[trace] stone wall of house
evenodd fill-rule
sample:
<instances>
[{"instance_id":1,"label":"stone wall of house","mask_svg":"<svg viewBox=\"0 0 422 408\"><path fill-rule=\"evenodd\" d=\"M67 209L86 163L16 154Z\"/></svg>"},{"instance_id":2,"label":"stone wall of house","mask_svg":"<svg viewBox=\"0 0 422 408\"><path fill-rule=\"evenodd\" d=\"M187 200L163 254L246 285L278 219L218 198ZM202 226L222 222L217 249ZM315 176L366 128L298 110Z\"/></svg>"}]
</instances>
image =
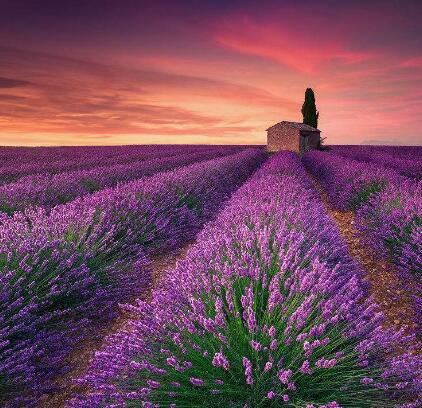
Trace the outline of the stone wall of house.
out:
<instances>
[{"instance_id":1,"label":"stone wall of house","mask_svg":"<svg viewBox=\"0 0 422 408\"><path fill-rule=\"evenodd\" d=\"M280 129L279 127L275 129L269 129L267 132L267 150L270 152L275 152L281 150L288 150L292 151L299 152L299 132L297 129L289 128Z\"/></svg>"}]
</instances>

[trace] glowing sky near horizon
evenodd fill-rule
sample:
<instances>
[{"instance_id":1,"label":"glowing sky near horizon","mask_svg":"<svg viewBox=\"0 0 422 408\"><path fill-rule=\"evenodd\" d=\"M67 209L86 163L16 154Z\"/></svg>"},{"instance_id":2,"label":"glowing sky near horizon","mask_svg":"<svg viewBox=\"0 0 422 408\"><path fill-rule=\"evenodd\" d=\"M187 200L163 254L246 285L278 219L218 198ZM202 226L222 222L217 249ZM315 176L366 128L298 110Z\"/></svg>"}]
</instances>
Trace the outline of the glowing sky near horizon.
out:
<instances>
[{"instance_id":1,"label":"glowing sky near horizon","mask_svg":"<svg viewBox=\"0 0 422 408\"><path fill-rule=\"evenodd\" d=\"M422 113L422 2L418 1L237 1L147 1L79 0L43 1L1 0L0 27L0 145L105 145L143 143L179 143L250 144L265 143L267 127L281 120L301 121L300 109L306 86L314 88L320 113L320 128L330 144L354 144L365 143L422 145L421 121Z\"/></svg>"}]
</instances>

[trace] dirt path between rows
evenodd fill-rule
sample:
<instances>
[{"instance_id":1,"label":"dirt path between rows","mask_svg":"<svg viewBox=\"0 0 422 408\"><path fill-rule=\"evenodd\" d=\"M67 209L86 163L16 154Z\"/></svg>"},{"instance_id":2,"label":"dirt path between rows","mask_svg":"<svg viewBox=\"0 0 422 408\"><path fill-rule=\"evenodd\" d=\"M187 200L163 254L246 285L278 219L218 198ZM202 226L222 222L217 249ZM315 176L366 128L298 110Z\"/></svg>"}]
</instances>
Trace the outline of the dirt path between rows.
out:
<instances>
[{"instance_id":1,"label":"dirt path between rows","mask_svg":"<svg viewBox=\"0 0 422 408\"><path fill-rule=\"evenodd\" d=\"M378 259L372 254L369 249L362 244L357 235L357 230L354 224L355 217L353 211L341 212L333 209L329 201L328 195L312 174L308 173L310 177L313 181L329 214L335 222L342 236L348 247L349 252L354 259L359 262L366 273L366 278L370 285L370 290L373 297L380 307L386 318L386 326L398 328L405 327L407 335L415 333L416 325L414 321L414 312L408 294L403 288L394 266L389 262Z\"/></svg>"},{"instance_id":2,"label":"dirt path between rows","mask_svg":"<svg viewBox=\"0 0 422 408\"><path fill-rule=\"evenodd\" d=\"M100 350L106 345L106 337L123 329L132 316L129 312L121 310L119 316L100 332L99 340L93 340L87 341L69 358L69 364L75 367L71 372L58 379L57 382L60 388L59 392L47 395L38 403L37 408L64 408L67 401L76 393L83 393L84 389L74 381L81 377L87 372L95 352ZM133 300L128 300L128 303L134 304L136 298L148 299L152 291L159 283L165 271L175 266L177 261L184 258L192 244L189 244L165 254L153 257L151 261L151 268L153 275L153 279L150 288L145 291L139 296L134 296Z\"/></svg>"}]
</instances>

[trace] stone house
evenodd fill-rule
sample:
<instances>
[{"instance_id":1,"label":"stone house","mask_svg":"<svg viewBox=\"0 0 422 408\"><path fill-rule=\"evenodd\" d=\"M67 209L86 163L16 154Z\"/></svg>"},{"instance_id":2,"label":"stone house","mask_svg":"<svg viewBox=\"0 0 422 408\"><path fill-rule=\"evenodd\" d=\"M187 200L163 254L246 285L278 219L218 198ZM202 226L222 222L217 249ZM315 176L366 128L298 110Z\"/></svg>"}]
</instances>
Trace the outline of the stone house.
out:
<instances>
[{"instance_id":1,"label":"stone house","mask_svg":"<svg viewBox=\"0 0 422 408\"><path fill-rule=\"evenodd\" d=\"M288 150L303 153L310 150L319 148L320 144L320 130L317 129L306 124L295 122L282 121L272 126L267 129L267 150L270 152L274 152L282 150Z\"/></svg>"}]
</instances>

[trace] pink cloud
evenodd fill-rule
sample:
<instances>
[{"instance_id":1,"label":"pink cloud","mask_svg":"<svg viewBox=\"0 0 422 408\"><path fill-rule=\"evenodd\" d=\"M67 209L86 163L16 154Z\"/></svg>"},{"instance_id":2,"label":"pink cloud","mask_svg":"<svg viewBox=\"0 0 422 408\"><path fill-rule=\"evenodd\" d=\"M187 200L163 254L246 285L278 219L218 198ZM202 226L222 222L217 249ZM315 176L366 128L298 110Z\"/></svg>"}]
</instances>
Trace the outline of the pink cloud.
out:
<instances>
[{"instance_id":1,"label":"pink cloud","mask_svg":"<svg viewBox=\"0 0 422 408\"><path fill-rule=\"evenodd\" d=\"M409 68L422 68L422 56L418 56L413 58L407 59L401 62L400 66L402 67Z\"/></svg>"},{"instance_id":2,"label":"pink cloud","mask_svg":"<svg viewBox=\"0 0 422 408\"><path fill-rule=\"evenodd\" d=\"M313 74L319 72L329 63L344 64L356 64L370 59L378 55L373 51L358 51L350 49L342 39L334 34L330 37L326 33L307 31L306 24L306 18L301 19L301 24L292 24L282 19L272 18L258 20L244 14L237 14L224 19L218 24L214 37L218 43L235 51L273 60L307 74Z\"/></svg>"}]
</instances>

